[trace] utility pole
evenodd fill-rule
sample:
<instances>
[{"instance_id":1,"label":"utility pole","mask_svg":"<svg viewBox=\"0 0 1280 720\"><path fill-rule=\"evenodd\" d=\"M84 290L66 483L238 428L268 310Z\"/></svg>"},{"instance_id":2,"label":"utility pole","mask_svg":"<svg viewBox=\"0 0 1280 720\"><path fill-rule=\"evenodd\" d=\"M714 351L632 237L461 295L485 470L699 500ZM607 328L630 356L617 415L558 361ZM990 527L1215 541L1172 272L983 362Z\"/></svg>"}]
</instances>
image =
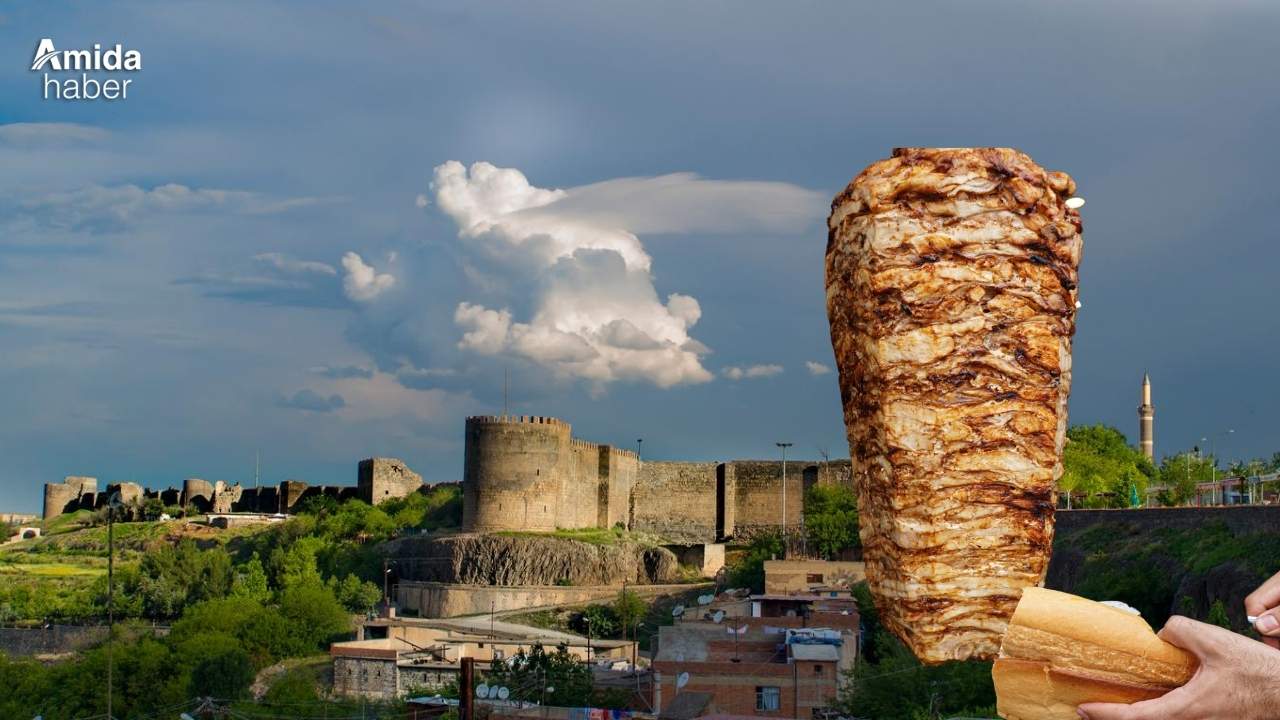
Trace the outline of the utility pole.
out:
<instances>
[{"instance_id":1,"label":"utility pole","mask_svg":"<svg viewBox=\"0 0 1280 720\"><path fill-rule=\"evenodd\" d=\"M784 544L784 557L786 556L789 545L787 535L787 515L786 511L787 495L786 471L787 467L786 460L786 449L794 444L790 442L777 442L775 445L781 449L782 457L782 533Z\"/></svg>"},{"instance_id":2,"label":"utility pole","mask_svg":"<svg viewBox=\"0 0 1280 720\"><path fill-rule=\"evenodd\" d=\"M389 604L389 575L390 571L388 559L384 557L383 564L383 571L384 589L383 597L384 611L384 616L390 619Z\"/></svg>"},{"instance_id":3,"label":"utility pole","mask_svg":"<svg viewBox=\"0 0 1280 720\"><path fill-rule=\"evenodd\" d=\"M459 720L473 720L474 714L474 696L475 692L474 681L474 657L461 657L461 664L459 696Z\"/></svg>"},{"instance_id":4,"label":"utility pole","mask_svg":"<svg viewBox=\"0 0 1280 720\"><path fill-rule=\"evenodd\" d=\"M108 521L108 597L107 601L108 621L107 660L107 720L113 720L113 656L114 634L114 517L116 509L120 504L120 494L118 490L111 495L107 503Z\"/></svg>"}]
</instances>

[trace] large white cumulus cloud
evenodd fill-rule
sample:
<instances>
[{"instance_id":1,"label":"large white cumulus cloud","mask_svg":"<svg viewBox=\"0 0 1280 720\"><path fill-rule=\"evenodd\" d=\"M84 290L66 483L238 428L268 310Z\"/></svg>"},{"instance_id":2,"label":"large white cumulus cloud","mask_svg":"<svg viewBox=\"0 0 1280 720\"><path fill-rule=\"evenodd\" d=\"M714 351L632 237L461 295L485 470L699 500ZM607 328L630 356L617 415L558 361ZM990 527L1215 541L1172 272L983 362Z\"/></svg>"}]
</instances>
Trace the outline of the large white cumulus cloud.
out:
<instances>
[{"instance_id":1,"label":"large white cumulus cloud","mask_svg":"<svg viewBox=\"0 0 1280 720\"><path fill-rule=\"evenodd\" d=\"M531 317L524 321L514 318L510 308L489 308L481 303L461 302L453 318L463 333L458 348L486 355L510 353L554 370L557 374L585 379L599 385L619 380L642 380L664 387L709 381L714 377L700 362L708 349L689 334L702 314L696 298L676 293L660 299L651 277L651 259L637 236L621 224L625 211L573 201L583 195L590 197L596 185L567 191L534 187L520 171L480 162L468 168L455 161L436 167L432 185L437 206L456 222L463 243L514 277L512 285L532 287ZM614 191L604 199L607 206L637 200L637 194ZM686 184L705 183L691 176L682 176Z\"/></svg>"}]
</instances>

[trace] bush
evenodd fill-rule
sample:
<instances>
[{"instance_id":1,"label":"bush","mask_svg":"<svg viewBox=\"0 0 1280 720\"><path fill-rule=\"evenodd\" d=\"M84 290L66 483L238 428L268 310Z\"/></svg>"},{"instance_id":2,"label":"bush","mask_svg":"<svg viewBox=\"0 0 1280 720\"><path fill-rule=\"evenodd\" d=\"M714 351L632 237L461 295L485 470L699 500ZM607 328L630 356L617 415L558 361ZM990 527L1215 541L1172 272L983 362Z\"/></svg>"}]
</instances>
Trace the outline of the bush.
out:
<instances>
[{"instance_id":1,"label":"bush","mask_svg":"<svg viewBox=\"0 0 1280 720\"><path fill-rule=\"evenodd\" d=\"M779 534L765 534L753 540L740 559L729 568L730 583L737 587L746 587L757 593L764 591L764 561L782 557L784 553L784 542Z\"/></svg>"},{"instance_id":2,"label":"bush","mask_svg":"<svg viewBox=\"0 0 1280 720\"><path fill-rule=\"evenodd\" d=\"M570 622L570 628L577 633L603 638L608 637L615 637L619 631L619 618L612 607L604 605L593 604L588 606L581 612L574 615Z\"/></svg>"}]
</instances>

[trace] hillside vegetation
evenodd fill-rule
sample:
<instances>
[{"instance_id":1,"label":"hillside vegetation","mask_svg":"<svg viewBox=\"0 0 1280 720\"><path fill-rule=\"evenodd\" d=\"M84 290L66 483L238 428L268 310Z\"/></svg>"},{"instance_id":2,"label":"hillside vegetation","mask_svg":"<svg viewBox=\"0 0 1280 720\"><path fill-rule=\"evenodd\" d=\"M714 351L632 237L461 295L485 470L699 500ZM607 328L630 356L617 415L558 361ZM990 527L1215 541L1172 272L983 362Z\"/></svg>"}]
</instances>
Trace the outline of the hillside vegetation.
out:
<instances>
[{"instance_id":1,"label":"hillside vegetation","mask_svg":"<svg viewBox=\"0 0 1280 720\"><path fill-rule=\"evenodd\" d=\"M373 507L355 500L340 504L322 499L308 504L299 515L278 524L222 531L183 522L117 523L116 617L172 624L170 634L158 639L143 633L122 633L114 648L116 716L147 716L203 696L246 700L256 672L289 658L303 658L324 652L331 641L350 636L352 615L370 610L381 598L379 545L393 537L456 526L461 502L458 486L442 486ZM105 574L106 527L76 527L91 518L65 519L56 533L7 546L0 555L0 570L8 581L0 585L0 610L8 621L97 621L105 614L106 582ZM68 662L53 665L0 659L0 717L81 717L101 714L106 651L97 647ZM265 692L267 702L307 695L302 688ZM284 674L294 686L300 684L297 672Z\"/></svg>"}]
</instances>

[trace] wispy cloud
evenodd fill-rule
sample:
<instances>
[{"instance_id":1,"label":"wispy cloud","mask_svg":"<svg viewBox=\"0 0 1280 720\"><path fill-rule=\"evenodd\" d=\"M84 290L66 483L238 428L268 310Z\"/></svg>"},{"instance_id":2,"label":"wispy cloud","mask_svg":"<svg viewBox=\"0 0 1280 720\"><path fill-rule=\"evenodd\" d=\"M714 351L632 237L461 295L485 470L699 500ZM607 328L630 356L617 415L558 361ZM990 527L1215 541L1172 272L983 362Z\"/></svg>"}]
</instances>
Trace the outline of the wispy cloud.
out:
<instances>
[{"instance_id":1,"label":"wispy cloud","mask_svg":"<svg viewBox=\"0 0 1280 720\"><path fill-rule=\"evenodd\" d=\"M819 376L828 374L832 371L830 367L822 363L810 360L805 363L806 368L811 376Z\"/></svg>"},{"instance_id":2,"label":"wispy cloud","mask_svg":"<svg viewBox=\"0 0 1280 720\"><path fill-rule=\"evenodd\" d=\"M39 147L54 145L64 145L102 142L110 138L112 134L105 129L93 126L73 123L21 123L0 124L0 143L16 146Z\"/></svg>"},{"instance_id":3,"label":"wispy cloud","mask_svg":"<svg viewBox=\"0 0 1280 720\"><path fill-rule=\"evenodd\" d=\"M310 412L325 413L343 408L347 404L341 395L335 394L324 396L310 389L303 389L290 396L282 395L278 397L276 403L279 407Z\"/></svg>"},{"instance_id":4,"label":"wispy cloud","mask_svg":"<svg viewBox=\"0 0 1280 720\"><path fill-rule=\"evenodd\" d=\"M761 364L742 367L738 366L727 366L721 370L722 375L727 379L735 381L746 379L764 378L775 376L784 372L783 366L776 364Z\"/></svg>"}]
</instances>

